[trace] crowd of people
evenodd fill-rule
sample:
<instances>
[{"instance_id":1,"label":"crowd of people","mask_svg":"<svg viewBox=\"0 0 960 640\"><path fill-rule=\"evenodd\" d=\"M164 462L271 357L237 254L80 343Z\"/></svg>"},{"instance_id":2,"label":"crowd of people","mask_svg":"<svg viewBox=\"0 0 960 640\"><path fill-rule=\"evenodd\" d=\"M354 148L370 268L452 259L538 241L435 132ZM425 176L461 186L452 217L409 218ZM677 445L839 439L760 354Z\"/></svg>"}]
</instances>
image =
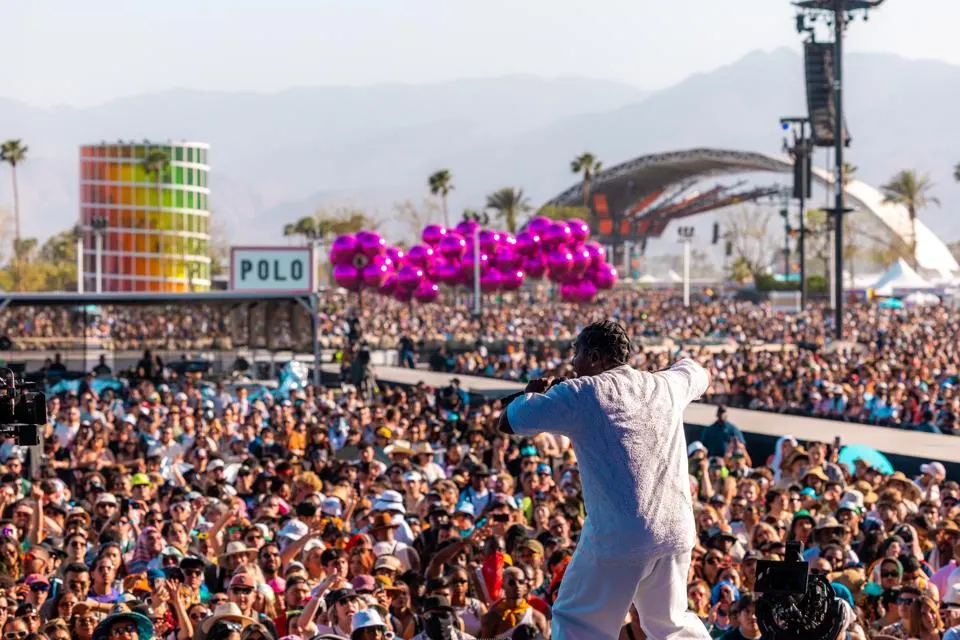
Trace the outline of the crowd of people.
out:
<instances>
[{"instance_id":1,"label":"crowd of people","mask_svg":"<svg viewBox=\"0 0 960 640\"><path fill-rule=\"evenodd\" d=\"M497 431L499 403L470 404L462 393L424 388L295 388L284 394L251 397L247 388L141 367L126 386L97 392L89 385L50 398L40 467L31 469L29 453L9 438L0 447L0 626L7 640L151 640L278 640L282 638L549 638L553 604L586 518L575 449L563 436L509 437ZM757 638L756 597L751 593L758 559L782 559L787 541L801 541L813 571L825 574L858 616L847 638L960 639L960 488L938 461L888 476L861 462L854 469L838 465L833 445L783 438L770 460L755 460L722 418L687 449L698 541L687 580L689 605L714 637ZM886 358L901 353L896 369L843 350L874 392L882 379L915 387L950 372L952 353L934 326L949 319L930 312L923 318L883 317L867 353ZM840 365L821 349L772 352L776 357L799 357L776 372L766 353L695 354L711 371L715 384L755 376L754 393L794 375L802 386L839 383ZM539 365L521 377L564 371L566 351L535 356ZM635 366L660 370L677 354L651 351L639 355ZM626 610L621 638L644 638L635 613ZM954 397L949 383L928 385L933 402ZM906 367L933 367L917 381L904 377ZM715 359L741 357L741 364L722 366ZM902 355L909 348L926 355L910 361ZM505 360L480 352L466 358ZM363 341L369 327L352 336Z\"/></svg>"}]
</instances>

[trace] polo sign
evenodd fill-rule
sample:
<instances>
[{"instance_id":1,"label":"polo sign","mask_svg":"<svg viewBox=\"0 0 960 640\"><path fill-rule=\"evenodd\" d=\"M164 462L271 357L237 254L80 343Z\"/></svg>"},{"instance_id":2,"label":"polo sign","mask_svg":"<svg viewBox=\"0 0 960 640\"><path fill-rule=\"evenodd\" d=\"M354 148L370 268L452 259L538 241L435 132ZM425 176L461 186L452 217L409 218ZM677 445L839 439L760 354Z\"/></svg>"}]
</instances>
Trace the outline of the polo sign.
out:
<instances>
[{"instance_id":1,"label":"polo sign","mask_svg":"<svg viewBox=\"0 0 960 640\"><path fill-rule=\"evenodd\" d=\"M313 262L312 249L308 247L232 247L231 252L231 273L230 278L231 290L250 292L275 292L308 293L313 291Z\"/></svg>"}]
</instances>

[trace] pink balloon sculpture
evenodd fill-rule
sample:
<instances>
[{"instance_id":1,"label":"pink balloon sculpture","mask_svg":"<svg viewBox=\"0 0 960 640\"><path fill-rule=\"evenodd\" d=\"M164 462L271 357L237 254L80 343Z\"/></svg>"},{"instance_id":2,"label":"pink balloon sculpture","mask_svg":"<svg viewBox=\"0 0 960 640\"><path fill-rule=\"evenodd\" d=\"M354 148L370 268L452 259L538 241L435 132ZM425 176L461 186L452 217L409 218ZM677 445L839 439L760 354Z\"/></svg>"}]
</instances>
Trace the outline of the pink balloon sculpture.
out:
<instances>
[{"instance_id":1,"label":"pink balloon sculpture","mask_svg":"<svg viewBox=\"0 0 960 640\"><path fill-rule=\"evenodd\" d=\"M423 242L431 246L437 246L442 240L447 235L448 231L445 227L435 224L428 224L423 229L421 237Z\"/></svg>"},{"instance_id":2,"label":"pink balloon sculpture","mask_svg":"<svg viewBox=\"0 0 960 640\"><path fill-rule=\"evenodd\" d=\"M436 270L436 276L438 281L449 286L455 286L459 283L460 275L460 266L459 262L445 262L438 264Z\"/></svg>"},{"instance_id":3,"label":"pink balloon sculpture","mask_svg":"<svg viewBox=\"0 0 960 640\"><path fill-rule=\"evenodd\" d=\"M410 265L406 265L398 271L398 289L408 291L414 290L424 278L424 273L421 268Z\"/></svg>"},{"instance_id":4,"label":"pink balloon sculpture","mask_svg":"<svg viewBox=\"0 0 960 640\"><path fill-rule=\"evenodd\" d=\"M406 252L406 259L408 263L423 268L428 268L428 265L433 261L434 251L430 246L422 245L414 245Z\"/></svg>"},{"instance_id":5,"label":"pink balloon sculpture","mask_svg":"<svg viewBox=\"0 0 960 640\"><path fill-rule=\"evenodd\" d=\"M449 232L440 242L438 246L441 254L449 260L458 260L463 256L467 249L467 245L465 239L461 234L454 232Z\"/></svg>"},{"instance_id":6,"label":"pink balloon sculpture","mask_svg":"<svg viewBox=\"0 0 960 640\"><path fill-rule=\"evenodd\" d=\"M568 243L572 240L571 231L570 227L566 223L560 222L554 222L542 235L542 241L545 247L552 249Z\"/></svg>"},{"instance_id":7,"label":"pink balloon sculpture","mask_svg":"<svg viewBox=\"0 0 960 640\"><path fill-rule=\"evenodd\" d=\"M336 238L331 245L329 256L330 262L335 265L350 265L358 250L358 244L356 238L352 235L341 235Z\"/></svg>"},{"instance_id":8,"label":"pink balloon sculpture","mask_svg":"<svg viewBox=\"0 0 960 640\"><path fill-rule=\"evenodd\" d=\"M408 302L412 300L413 294L413 290L408 290L398 287L392 294L395 300L402 302Z\"/></svg>"},{"instance_id":9,"label":"pink balloon sculpture","mask_svg":"<svg viewBox=\"0 0 960 640\"><path fill-rule=\"evenodd\" d=\"M551 252L547 257L547 261L550 279L555 280L566 275L571 270L573 263L573 255L569 251L563 250Z\"/></svg>"},{"instance_id":10,"label":"pink balloon sculpture","mask_svg":"<svg viewBox=\"0 0 960 640\"><path fill-rule=\"evenodd\" d=\"M578 219L571 219L566 222L571 231L571 235L574 241L578 243L584 242L588 239L590 232L589 226L585 221Z\"/></svg>"},{"instance_id":11,"label":"pink balloon sculpture","mask_svg":"<svg viewBox=\"0 0 960 640\"><path fill-rule=\"evenodd\" d=\"M428 280L423 280L413 292L413 297L419 302L425 303L434 302L439 296L439 286L436 284Z\"/></svg>"},{"instance_id":12,"label":"pink balloon sculpture","mask_svg":"<svg viewBox=\"0 0 960 640\"><path fill-rule=\"evenodd\" d=\"M528 278L539 279L543 278L547 271L547 262L545 257L541 255L528 257L524 259L522 268Z\"/></svg>"},{"instance_id":13,"label":"pink balloon sculpture","mask_svg":"<svg viewBox=\"0 0 960 640\"><path fill-rule=\"evenodd\" d=\"M532 235L542 235L553 222L550 219L543 216L536 216L531 218L526 225L525 230Z\"/></svg>"},{"instance_id":14,"label":"pink balloon sculpture","mask_svg":"<svg viewBox=\"0 0 960 640\"><path fill-rule=\"evenodd\" d=\"M334 268L333 273L334 279L339 286L351 291L358 291L361 287L361 277L359 271L351 265L338 264Z\"/></svg>"},{"instance_id":15,"label":"pink balloon sculpture","mask_svg":"<svg viewBox=\"0 0 960 640\"><path fill-rule=\"evenodd\" d=\"M502 240L502 236L499 232L487 229L484 229L479 232L479 244L482 251L489 253L493 253L500 245Z\"/></svg>"},{"instance_id":16,"label":"pink balloon sculpture","mask_svg":"<svg viewBox=\"0 0 960 640\"><path fill-rule=\"evenodd\" d=\"M383 295L390 296L397 290L397 284L398 278L396 273L391 272L387 274L383 281L378 288L378 292Z\"/></svg>"},{"instance_id":17,"label":"pink balloon sculpture","mask_svg":"<svg viewBox=\"0 0 960 640\"><path fill-rule=\"evenodd\" d=\"M589 252L592 259L591 264L592 268L597 268L605 262L606 251L602 245L594 242L588 242L583 247Z\"/></svg>"},{"instance_id":18,"label":"pink balloon sculpture","mask_svg":"<svg viewBox=\"0 0 960 640\"><path fill-rule=\"evenodd\" d=\"M590 302L597 296L597 286L592 282L588 280L582 280L577 285L577 292L576 296L579 301L584 302Z\"/></svg>"},{"instance_id":19,"label":"pink balloon sculpture","mask_svg":"<svg viewBox=\"0 0 960 640\"><path fill-rule=\"evenodd\" d=\"M521 258L511 245L505 244L497 248L495 255L495 264L498 269L505 273L517 268L520 264Z\"/></svg>"},{"instance_id":20,"label":"pink balloon sculpture","mask_svg":"<svg viewBox=\"0 0 960 640\"><path fill-rule=\"evenodd\" d=\"M597 288L603 290L608 290L613 288L617 281L618 277L617 269L614 266L604 263L596 271L593 276L593 281Z\"/></svg>"},{"instance_id":21,"label":"pink balloon sculpture","mask_svg":"<svg viewBox=\"0 0 960 640\"><path fill-rule=\"evenodd\" d=\"M487 272L482 274L480 281L481 291L485 293L495 292L499 288L503 282L503 278L500 272L495 269L489 269Z\"/></svg>"},{"instance_id":22,"label":"pink balloon sculpture","mask_svg":"<svg viewBox=\"0 0 960 640\"><path fill-rule=\"evenodd\" d=\"M387 245L385 240L380 234L370 231L363 231L357 232L356 237L359 247L360 252L369 257L385 253Z\"/></svg>"},{"instance_id":23,"label":"pink balloon sculpture","mask_svg":"<svg viewBox=\"0 0 960 640\"><path fill-rule=\"evenodd\" d=\"M572 250L573 260L571 267L572 273L583 274L590 267L592 260L589 250L581 248L573 251Z\"/></svg>"},{"instance_id":24,"label":"pink balloon sculpture","mask_svg":"<svg viewBox=\"0 0 960 640\"><path fill-rule=\"evenodd\" d=\"M385 256L391 261L395 268L402 266L402 262L405 257L405 253L400 247L391 246L386 249Z\"/></svg>"},{"instance_id":25,"label":"pink balloon sculpture","mask_svg":"<svg viewBox=\"0 0 960 640\"><path fill-rule=\"evenodd\" d=\"M502 288L507 291L514 291L519 289L523 285L525 277L524 271L517 269L513 269L503 273L503 277Z\"/></svg>"},{"instance_id":26,"label":"pink balloon sculpture","mask_svg":"<svg viewBox=\"0 0 960 640\"><path fill-rule=\"evenodd\" d=\"M523 256L531 256L536 254L540 248L540 236L529 231L522 231L516 235L516 251Z\"/></svg>"},{"instance_id":27,"label":"pink balloon sculpture","mask_svg":"<svg viewBox=\"0 0 960 640\"><path fill-rule=\"evenodd\" d=\"M480 227L479 223L474 220L462 220L456 227L456 231L465 237L471 237Z\"/></svg>"},{"instance_id":28,"label":"pink balloon sculpture","mask_svg":"<svg viewBox=\"0 0 960 640\"><path fill-rule=\"evenodd\" d=\"M362 276L364 285L373 288L378 288L391 272L390 267L383 261L374 260L363 269Z\"/></svg>"},{"instance_id":29,"label":"pink balloon sculpture","mask_svg":"<svg viewBox=\"0 0 960 640\"><path fill-rule=\"evenodd\" d=\"M560 296L563 301L571 302L576 301L578 290L577 284L571 283L561 284L560 289Z\"/></svg>"}]
</instances>

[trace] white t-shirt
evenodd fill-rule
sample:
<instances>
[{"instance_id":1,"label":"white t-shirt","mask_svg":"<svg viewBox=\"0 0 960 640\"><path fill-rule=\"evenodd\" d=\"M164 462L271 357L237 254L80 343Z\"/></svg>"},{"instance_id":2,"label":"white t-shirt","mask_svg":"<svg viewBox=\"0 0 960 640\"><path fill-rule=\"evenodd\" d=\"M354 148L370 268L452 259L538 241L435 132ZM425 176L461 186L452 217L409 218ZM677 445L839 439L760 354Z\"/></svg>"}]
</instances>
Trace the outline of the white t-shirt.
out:
<instances>
[{"instance_id":1,"label":"white t-shirt","mask_svg":"<svg viewBox=\"0 0 960 640\"><path fill-rule=\"evenodd\" d=\"M625 364L595 376L572 379L555 386L543 394L527 394L508 405L507 416L514 433L531 436L544 431L565 435L572 440L580 470L587 517L583 535L597 551L651 558L686 551L694 546L696 533L690 496L683 413L686 406L705 392L709 383L706 371L692 359L683 359L664 372L641 372Z\"/></svg>"}]
</instances>

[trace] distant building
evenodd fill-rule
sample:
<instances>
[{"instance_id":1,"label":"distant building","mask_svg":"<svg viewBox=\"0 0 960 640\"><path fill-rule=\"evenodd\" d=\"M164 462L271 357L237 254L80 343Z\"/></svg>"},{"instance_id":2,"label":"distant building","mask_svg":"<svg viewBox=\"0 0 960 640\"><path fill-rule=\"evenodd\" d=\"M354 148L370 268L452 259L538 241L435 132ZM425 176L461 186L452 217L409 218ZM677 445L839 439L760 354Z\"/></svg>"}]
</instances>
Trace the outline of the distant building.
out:
<instances>
[{"instance_id":1,"label":"distant building","mask_svg":"<svg viewBox=\"0 0 960 640\"><path fill-rule=\"evenodd\" d=\"M91 292L96 290L96 226L104 226L102 256L102 290L106 292L147 292L206 291L210 289L208 145L194 142L120 142L81 146L80 151L80 223L84 240L84 289ZM168 162L161 172L150 172L144 162L153 152L163 152Z\"/></svg>"}]
</instances>

